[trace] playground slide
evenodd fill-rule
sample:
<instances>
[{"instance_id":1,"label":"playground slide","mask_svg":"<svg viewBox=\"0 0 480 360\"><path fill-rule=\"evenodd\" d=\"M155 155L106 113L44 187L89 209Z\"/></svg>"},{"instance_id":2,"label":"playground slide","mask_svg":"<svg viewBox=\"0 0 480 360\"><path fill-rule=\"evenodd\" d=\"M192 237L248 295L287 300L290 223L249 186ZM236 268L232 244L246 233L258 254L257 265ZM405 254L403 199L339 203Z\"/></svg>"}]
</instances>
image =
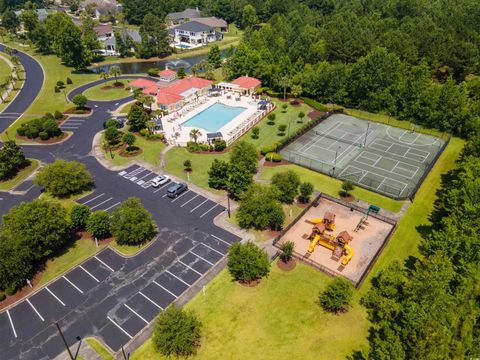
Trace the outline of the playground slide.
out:
<instances>
[{"instance_id":1,"label":"playground slide","mask_svg":"<svg viewBox=\"0 0 480 360\"><path fill-rule=\"evenodd\" d=\"M310 220L309 221L314 224L318 224L323 223L323 218L314 218Z\"/></svg>"},{"instance_id":2,"label":"playground slide","mask_svg":"<svg viewBox=\"0 0 480 360\"><path fill-rule=\"evenodd\" d=\"M314 250L320 239L320 236L318 235L316 235L310 243L308 250L309 253L313 253Z\"/></svg>"},{"instance_id":3,"label":"playground slide","mask_svg":"<svg viewBox=\"0 0 480 360\"><path fill-rule=\"evenodd\" d=\"M343 259L342 261L342 265L347 265L351 259L354 255L354 251L353 250L350 246L346 245L345 244L344 248L347 254L346 255Z\"/></svg>"}]
</instances>

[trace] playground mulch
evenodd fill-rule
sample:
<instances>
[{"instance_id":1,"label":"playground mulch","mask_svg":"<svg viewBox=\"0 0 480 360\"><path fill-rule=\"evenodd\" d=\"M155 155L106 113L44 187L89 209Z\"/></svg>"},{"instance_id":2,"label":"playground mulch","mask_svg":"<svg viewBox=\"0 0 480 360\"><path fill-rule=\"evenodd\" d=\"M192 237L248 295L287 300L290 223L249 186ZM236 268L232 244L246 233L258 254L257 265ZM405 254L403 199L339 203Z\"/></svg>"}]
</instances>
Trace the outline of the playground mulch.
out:
<instances>
[{"instance_id":1,"label":"playground mulch","mask_svg":"<svg viewBox=\"0 0 480 360\"><path fill-rule=\"evenodd\" d=\"M277 266L283 271L288 272L292 270L296 267L296 260L292 258L287 262L282 261L284 260L279 259L277 262Z\"/></svg>"}]
</instances>

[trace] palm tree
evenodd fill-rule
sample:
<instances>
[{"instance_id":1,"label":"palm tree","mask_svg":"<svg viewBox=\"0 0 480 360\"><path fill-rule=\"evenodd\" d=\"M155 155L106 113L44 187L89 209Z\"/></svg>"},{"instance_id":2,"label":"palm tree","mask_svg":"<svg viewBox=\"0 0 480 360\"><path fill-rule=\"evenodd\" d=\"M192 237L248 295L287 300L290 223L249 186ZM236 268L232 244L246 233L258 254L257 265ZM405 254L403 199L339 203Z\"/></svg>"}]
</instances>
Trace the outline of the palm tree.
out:
<instances>
[{"instance_id":1,"label":"palm tree","mask_svg":"<svg viewBox=\"0 0 480 360\"><path fill-rule=\"evenodd\" d=\"M199 70L199 68L198 64L194 64L196 65L191 66L190 70L191 74L195 77L197 74Z\"/></svg>"},{"instance_id":2,"label":"palm tree","mask_svg":"<svg viewBox=\"0 0 480 360\"><path fill-rule=\"evenodd\" d=\"M296 85L292 85L291 90L292 95L296 98L302 94L303 90L301 86L302 85L294 84Z\"/></svg>"},{"instance_id":3,"label":"palm tree","mask_svg":"<svg viewBox=\"0 0 480 360\"><path fill-rule=\"evenodd\" d=\"M112 77L113 75L115 79L115 83L117 83L117 76L121 74L121 71L119 66L112 66L109 71L109 72Z\"/></svg>"},{"instance_id":4,"label":"palm tree","mask_svg":"<svg viewBox=\"0 0 480 360\"><path fill-rule=\"evenodd\" d=\"M189 134L190 138L197 144L198 139L202 134L199 129L192 129Z\"/></svg>"},{"instance_id":5,"label":"palm tree","mask_svg":"<svg viewBox=\"0 0 480 360\"><path fill-rule=\"evenodd\" d=\"M13 74L9 74L11 75L7 76L6 81L11 83L12 87L12 90L15 90L15 76L14 78Z\"/></svg>"},{"instance_id":6,"label":"palm tree","mask_svg":"<svg viewBox=\"0 0 480 360\"><path fill-rule=\"evenodd\" d=\"M20 60L18 56L17 55L13 55L12 57L11 55L11 61L14 65L18 65L20 64Z\"/></svg>"},{"instance_id":7,"label":"palm tree","mask_svg":"<svg viewBox=\"0 0 480 360\"><path fill-rule=\"evenodd\" d=\"M289 86L290 88L291 81L290 83L290 79L286 76L285 76L280 79L280 85L284 90L284 100L286 100L286 91Z\"/></svg>"},{"instance_id":8,"label":"palm tree","mask_svg":"<svg viewBox=\"0 0 480 360\"><path fill-rule=\"evenodd\" d=\"M143 100L143 104L148 106L150 109L151 111L152 109L152 104L154 103L154 99L153 96L149 95L145 95L144 99Z\"/></svg>"},{"instance_id":9,"label":"palm tree","mask_svg":"<svg viewBox=\"0 0 480 360\"><path fill-rule=\"evenodd\" d=\"M104 71L103 70L100 74L100 77L106 81L104 82L106 82L110 75L108 75L110 74Z\"/></svg>"}]
</instances>

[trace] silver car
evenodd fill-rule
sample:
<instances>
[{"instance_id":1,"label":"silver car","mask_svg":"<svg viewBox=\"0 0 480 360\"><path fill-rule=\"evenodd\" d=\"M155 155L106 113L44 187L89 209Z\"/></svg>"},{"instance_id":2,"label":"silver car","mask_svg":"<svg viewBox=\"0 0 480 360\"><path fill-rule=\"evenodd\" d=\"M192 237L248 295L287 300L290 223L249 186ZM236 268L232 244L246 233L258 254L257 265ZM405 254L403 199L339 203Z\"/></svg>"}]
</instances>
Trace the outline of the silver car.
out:
<instances>
[{"instance_id":1,"label":"silver car","mask_svg":"<svg viewBox=\"0 0 480 360\"><path fill-rule=\"evenodd\" d=\"M168 176L164 175L162 175L155 177L151 182L151 186L156 188L160 186L165 184L170 181L170 178Z\"/></svg>"}]
</instances>

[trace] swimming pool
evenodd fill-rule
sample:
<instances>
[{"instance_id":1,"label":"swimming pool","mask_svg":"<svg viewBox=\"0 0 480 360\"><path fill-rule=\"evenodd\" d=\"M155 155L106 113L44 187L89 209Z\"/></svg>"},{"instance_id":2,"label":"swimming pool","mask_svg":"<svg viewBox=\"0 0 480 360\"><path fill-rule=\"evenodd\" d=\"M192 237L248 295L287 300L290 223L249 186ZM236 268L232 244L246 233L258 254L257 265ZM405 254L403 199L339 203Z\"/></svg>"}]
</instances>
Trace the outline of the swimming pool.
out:
<instances>
[{"instance_id":1,"label":"swimming pool","mask_svg":"<svg viewBox=\"0 0 480 360\"><path fill-rule=\"evenodd\" d=\"M199 113L194 116L190 119L183 123L183 126L188 127L196 127L201 128L209 132L216 132L240 114L247 109L243 107L234 107L230 106L220 103L216 103Z\"/></svg>"}]
</instances>

